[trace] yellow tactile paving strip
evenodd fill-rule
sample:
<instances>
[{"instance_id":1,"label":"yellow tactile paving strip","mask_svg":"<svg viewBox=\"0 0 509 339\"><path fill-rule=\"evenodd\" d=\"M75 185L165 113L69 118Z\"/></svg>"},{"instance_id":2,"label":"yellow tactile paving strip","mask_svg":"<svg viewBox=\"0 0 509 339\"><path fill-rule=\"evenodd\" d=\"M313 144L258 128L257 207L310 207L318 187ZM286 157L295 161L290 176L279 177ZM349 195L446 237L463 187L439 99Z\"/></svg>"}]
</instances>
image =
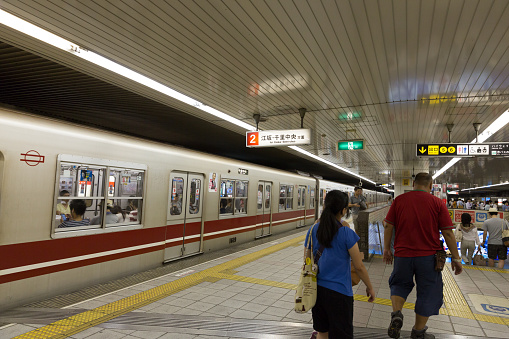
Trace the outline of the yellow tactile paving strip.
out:
<instances>
[{"instance_id":1,"label":"yellow tactile paving strip","mask_svg":"<svg viewBox=\"0 0 509 339\"><path fill-rule=\"evenodd\" d=\"M204 282L214 282L222 279L226 279L289 289L295 289L297 285L236 275L234 269L291 246L296 246L304 240L304 235L282 243L271 246L267 248L229 261L165 284L155 287L151 289L76 315L50 324L16 337L25 339L30 338L38 339L49 338L65 338L100 324L181 291ZM509 325L509 319L472 313L449 270L445 269L443 273L444 285L444 300L445 308L442 308L440 313L469 319L475 319L492 323ZM392 301L388 299L376 298L375 303L390 306ZM354 300L367 302L367 296L355 294ZM414 309L415 303L405 303L404 308ZM485 268L484 270L494 270ZM495 270L505 273L505 271Z\"/></svg>"}]
</instances>

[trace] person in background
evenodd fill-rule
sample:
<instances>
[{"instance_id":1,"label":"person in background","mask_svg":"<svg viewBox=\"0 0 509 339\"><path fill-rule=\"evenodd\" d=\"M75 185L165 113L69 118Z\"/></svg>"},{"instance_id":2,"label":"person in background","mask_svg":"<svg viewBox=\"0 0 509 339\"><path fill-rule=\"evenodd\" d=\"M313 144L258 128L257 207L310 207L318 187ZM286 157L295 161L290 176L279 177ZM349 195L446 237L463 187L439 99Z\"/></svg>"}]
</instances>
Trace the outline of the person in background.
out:
<instances>
[{"instance_id":1,"label":"person in background","mask_svg":"<svg viewBox=\"0 0 509 339\"><path fill-rule=\"evenodd\" d=\"M126 222L127 218L127 215L125 211L123 211L121 207L117 205L115 205L111 211L116 216L118 220L117 222L120 223Z\"/></svg>"},{"instance_id":2,"label":"person in background","mask_svg":"<svg viewBox=\"0 0 509 339\"><path fill-rule=\"evenodd\" d=\"M362 257L357 244L359 237L353 230L342 225L341 220L348 212L348 194L334 189L326 195L323 211L317 224L307 232L305 244L311 235L312 239L314 257L320 249L322 254L318 261L317 283L318 287L316 304L312 309L313 327L316 331L311 338L353 338L353 308L354 304L351 274L351 260L357 273L366 286L366 292L369 302L373 302L375 298L375 293L367 271L362 262ZM306 258L310 256L310 250L305 247L304 252Z\"/></svg>"},{"instance_id":3,"label":"person in background","mask_svg":"<svg viewBox=\"0 0 509 339\"><path fill-rule=\"evenodd\" d=\"M110 200L109 199L106 208L105 224L114 224L118 222L118 219L116 215L112 213L113 207ZM102 215L100 214L91 219L90 224L93 225L100 225L101 223L101 219Z\"/></svg>"},{"instance_id":4,"label":"person in background","mask_svg":"<svg viewBox=\"0 0 509 339\"><path fill-rule=\"evenodd\" d=\"M502 207L502 211L505 212L509 212L509 203L507 200Z\"/></svg>"},{"instance_id":5,"label":"person in background","mask_svg":"<svg viewBox=\"0 0 509 339\"><path fill-rule=\"evenodd\" d=\"M479 204L479 210L484 210L485 205L483 201L482 200Z\"/></svg>"},{"instance_id":6,"label":"person in background","mask_svg":"<svg viewBox=\"0 0 509 339\"><path fill-rule=\"evenodd\" d=\"M460 209L464 208L464 204L463 200L458 199L457 204L457 208Z\"/></svg>"},{"instance_id":7,"label":"person in background","mask_svg":"<svg viewBox=\"0 0 509 339\"><path fill-rule=\"evenodd\" d=\"M467 208L465 209L472 209L472 203L470 199L468 199L465 207Z\"/></svg>"},{"instance_id":8,"label":"person in background","mask_svg":"<svg viewBox=\"0 0 509 339\"><path fill-rule=\"evenodd\" d=\"M86 226L90 224L90 222L88 219L84 219L83 217L86 210L86 205L85 201L80 199L76 199L71 201L69 205L70 205L70 216L69 220L64 221L56 228L64 228L71 227Z\"/></svg>"},{"instance_id":9,"label":"person in background","mask_svg":"<svg viewBox=\"0 0 509 339\"><path fill-rule=\"evenodd\" d=\"M68 199L64 199L60 202L62 203L57 204L56 211L56 215L61 215L65 216L65 220L63 217L63 221L64 221L71 218L71 212L70 208L69 201ZM64 197L68 197L70 196L70 192L66 190L62 190L59 194Z\"/></svg>"},{"instance_id":10,"label":"person in background","mask_svg":"<svg viewBox=\"0 0 509 339\"><path fill-rule=\"evenodd\" d=\"M502 238L502 234L503 230L509 229L509 226L507 221L498 217L498 212L496 208L489 209L489 213L491 217L483 223L483 237L482 246L485 247L486 238L489 233L488 244L488 263L490 267L494 267L494 260L498 257L499 261L498 264L498 268L504 268L505 262L507 258L507 247L503 245Z\"/></svg>"},{"instance_id":11,"label":"person in background","mask_svg":"<svg viewBox=\"0 0 509 339\"><path fill-rule=\"evenodd\" d=\"M479 246L481 245L477 231L477 227L471 223L471 215L467 213L463 213L461 216L461 224L457 225L456 232L462 232L461 250L461 254L463 261L467 266L471 264L476 245Z\"/></svg>"},{"instance_id":12,"label":"person in background","mask_svg":"<svg viewBox=\"0 0 509 339\"><path fill-rule=\"evenodd\" d=\"M130 209L129 215L128 217L130 222L134 222L138 221L138 200L133 199L130 203L131 211Z\"/></svg>"},{"instance_id":13,"label":"person in background","mask_svg":"<svg viewBox=\"0 0 509 339\"><path fill-rule=\"evenodd\" d=\"M443 302L443 283L441 271L435 271L435 255L443 251L443 246L440 242L440 232L441 232L452 254L451 266L455 274L460 274L462 270L461 259L457 250L457 245L453 231L454 227L446 206L440 199L430 194L432 187L432 176L428 173L420 173L415 176L414 190L400 195L396 198L384 220L387 225L384 232L384 248L383 261L390 265L394 261L394 266L389 282L393 310L388 331L389 338L399 338L403 322L402 309L408 296L414 288L414 278L417 289L417 299L415 305L415 321L411 334L412 339L432 339L436 337L426 332L427 328L426 324L430 315L438 315ZM391 252L391 241L393 229L395 228L394 257Z\"/></svg>"},{"instance_id":14,"label":"person in background","mask_svg":"<svg viewBox=\"0 0 509 339\"><path fill-rule=\"evenodd\" d=\"M358 224L357 219L362 206L364 206L363 210L368 208L368 204L366 202L366 198L362 195L362 191L363 192L361 187L355 187L354 190L354 195L350 198L350 202L348 206L349 207L351 207L352 217L355 232L359 231L358 230Z\"/></svg>"},{"instance_id":15,"label":"person in background","mask_svg":"<svg viewBox=\"0 0 509 339\"><path fill-rule=\"evenodd\" d=\"M487 200L484 210L489 211L491 207L491 203L488 201Z\"/></svg>"},{"instance_id":16,"label":"person in background","mask_svg":"<svg viewBox=\"0 0 509 339\"><path fill-rule=\"evenodd\" d=\"M454 200L453 203L453 207L451 208L455 209L458 208L457 205L457 201Z\"/></svg>"},{"instance_id":17,"label":"person in background","mask_svg":"<svg viewBox=\"0 0 509 339\"><path fill-rule=\"evenodd\" d=\"M387 205L388 203L389 207L392 203L393 201L393 199L391 195L388 199Z\"/></svg>"}]
</instances>

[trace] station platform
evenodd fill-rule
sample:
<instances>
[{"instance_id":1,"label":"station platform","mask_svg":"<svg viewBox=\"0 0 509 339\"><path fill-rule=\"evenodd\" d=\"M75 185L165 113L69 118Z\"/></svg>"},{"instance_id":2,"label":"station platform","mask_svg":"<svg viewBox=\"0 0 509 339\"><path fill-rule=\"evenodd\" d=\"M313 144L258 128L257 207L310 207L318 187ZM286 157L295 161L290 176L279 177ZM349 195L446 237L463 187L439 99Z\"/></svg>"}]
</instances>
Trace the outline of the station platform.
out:
<instances>
[{"instance_id":1,"label":"station platform","mask_svg":"<svg viewBox=\"0 0 509 339\"><path fill-rule=\"evenodd\" d=\"M180 260L146 272L50 299L0 313L0 338L47 338L128 339L151 338L155 339L182 338L309 338L312 332L311 313L298 314L293 311L293 300L302 262L304 236L307 228L302 228L280 235L268 237L227 249ZM438 338L509 338L509 310L508 289L509 271L484 267L466 267L462 275L454 276L448 265L444 272L444 304L439 315L430 318L428 331ZM387 338L387 328L392 310L388 282L393 267L383 264L380 256L376 256L365 264L377 294L376 302L368 304L363 282L354 287L354 322L356 338ZM412 292L403 310L405 320L401 338L408 338L415 318L414 312L415 292Z\"/></svg>"}]
</instances>

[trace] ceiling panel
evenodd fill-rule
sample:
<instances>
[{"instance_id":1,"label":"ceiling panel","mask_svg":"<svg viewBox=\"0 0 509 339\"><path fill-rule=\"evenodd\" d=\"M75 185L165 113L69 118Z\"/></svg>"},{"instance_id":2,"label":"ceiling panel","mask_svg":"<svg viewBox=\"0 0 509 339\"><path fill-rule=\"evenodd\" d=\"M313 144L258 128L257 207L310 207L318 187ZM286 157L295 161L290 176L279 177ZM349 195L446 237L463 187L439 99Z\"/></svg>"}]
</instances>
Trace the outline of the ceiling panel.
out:
<instances>
[{"instance_id":1,"label":"ceiling panel","mask_svg":"<svg viewBox=\"0 0 509 339\"><path fill-rule=\"evenodd\" d=\"M451 136L453 142L468 142L475 137L472 123L481 122L481 131L509 108L509 23L509 2L500 0L329 0L313 1L267 0L123 1L3 0L0 7L54 33L127 66L199 101L254 125L253 114L261 114L264 119L260 124L261 129L291 129L300 127L299 107L307 108L304 126L313 130L313 143L302 148L376 181L382 178L379 173L389 170L397 177L403 169L437 170L446 160L416 158L415 143L444 142L448 140L447 124L454 124ZM0 37L13 44L197 117L237 133L243 130L196 109L86 64L70 55L41 46L0 26ZM367 140L367 151L348 153L337 151L337 140L360 138ZM11 71L23 78L30 77L21 59ZM341 122L337 116L350 112L360 112L362 119ZM475 180L466 175L455 178L453 173L447 180L456 180L467 185Z\"/></svg>"}]
</instances>

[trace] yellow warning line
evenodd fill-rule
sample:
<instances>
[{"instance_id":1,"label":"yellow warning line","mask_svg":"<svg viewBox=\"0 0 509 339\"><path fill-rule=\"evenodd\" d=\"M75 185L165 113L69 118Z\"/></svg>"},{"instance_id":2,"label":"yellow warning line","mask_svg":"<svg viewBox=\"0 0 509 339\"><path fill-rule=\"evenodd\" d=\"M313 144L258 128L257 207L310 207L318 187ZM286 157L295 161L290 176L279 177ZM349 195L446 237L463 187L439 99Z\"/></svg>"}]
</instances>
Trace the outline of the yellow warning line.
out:
<instances>
[{"instance_id":1,"label":"yellow warning line","mask_svg":"<svg viewBox=\"0 0 509 339\"><path fill-rule=\"evenodd\" d=\"M304 235L243 256L173 281L134 295L70 317L50 324L40 328L15 337L21 339L43 339L50 338L54 339L65 338L100 324L181 291L204 282L214 282L222 279L226 279L288 289L296 289L296 285L287 283L236 275L235 269L271 254L292 246L296 246L304 240ZM452 315L469 319L475 319L493 323L509 325L509 319L472 313L449 270L443 270L444 286L444 299L445 309L441 308L441 314ZM391 299L376 298L374 303L391 306ZM367 302L368 296L354 294L354 300ZM405 303L403 308L412 309L416 308L414 303Z\"/></svg>"}]
</instances>

